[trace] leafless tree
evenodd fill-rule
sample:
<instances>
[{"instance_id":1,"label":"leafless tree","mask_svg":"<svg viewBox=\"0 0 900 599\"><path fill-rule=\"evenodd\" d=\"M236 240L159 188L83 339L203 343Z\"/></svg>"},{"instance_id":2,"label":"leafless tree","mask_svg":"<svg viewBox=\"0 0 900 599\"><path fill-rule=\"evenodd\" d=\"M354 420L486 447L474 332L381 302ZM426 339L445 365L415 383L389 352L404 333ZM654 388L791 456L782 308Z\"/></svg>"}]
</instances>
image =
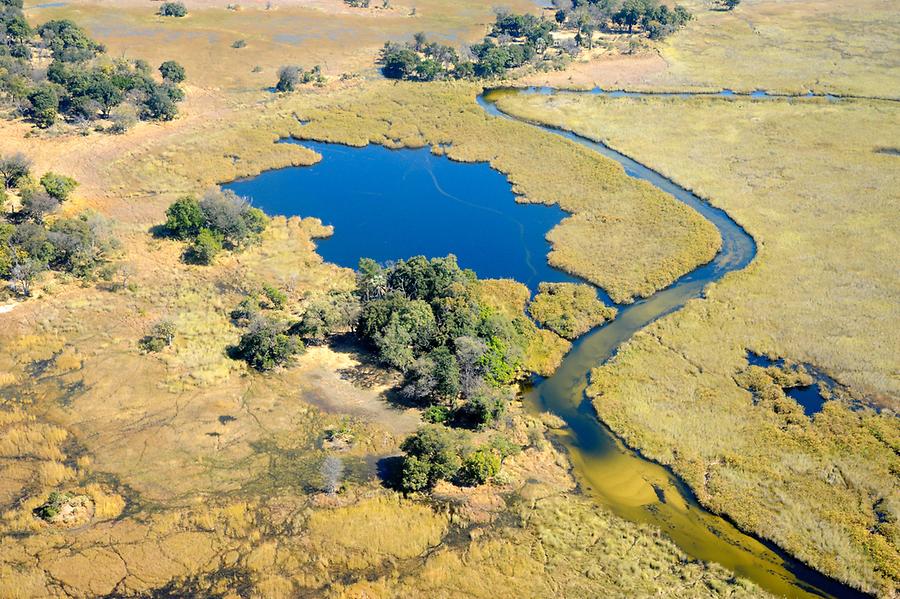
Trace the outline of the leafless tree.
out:
<instances>
[{"instance_id":1,"label":"leafless tree","mask_svg":"<svg viewBox=\"0 0 900 599\"><path fill-rule=\"evenodd\" d=\"M334 456L327 456L323 462L321 468L321 475L323 479L325 492L330 495L334 495L340 487L341 480L344 470L344 466L341 458Z\"/></svg>"}]
</instances>

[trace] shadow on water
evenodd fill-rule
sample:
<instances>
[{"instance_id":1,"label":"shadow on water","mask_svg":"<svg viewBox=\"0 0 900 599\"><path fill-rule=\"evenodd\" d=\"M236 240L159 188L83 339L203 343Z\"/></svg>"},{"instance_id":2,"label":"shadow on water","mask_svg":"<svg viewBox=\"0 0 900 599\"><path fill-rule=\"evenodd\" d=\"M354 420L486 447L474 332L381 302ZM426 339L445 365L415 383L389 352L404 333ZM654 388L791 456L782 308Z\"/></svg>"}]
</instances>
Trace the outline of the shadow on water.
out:
<instances>
[{"instance_id":1,"label":"shadow on water","mask_svg":"<svg viewBox=\"0 0 900 599\"><path fill-rule=\"evenodd\" d=\"M704 509L689 488L669 470L629 449L600 421L585 394L590 371L612 357L620 345L649 323L680 308L689 300L701 296L706 285L748 265L756 253L755 241L726 214L660 174L611 148L563 130L534 123L529 124L564 137L619 162L630 176L644 179L692 207L717 226L722 238L722 248L714 260L682 277L671 286L646 299L621 307L617 319L578 340L553 376L536 381L524 396L525 405L533 412L548 411L562 418L567 425L560 433L560 440L567 449L582 488L600 503L624 518L657 526L688 554L695 558L719 563L770 592L787 597L860 597L864 595L811 569L774 546L742 532L727 520ZM494 116L519 120L500 111L494 102L505 93L533 93L505 89L488 91L477 99L486 112Z\"/></svg>"}]
</instances>

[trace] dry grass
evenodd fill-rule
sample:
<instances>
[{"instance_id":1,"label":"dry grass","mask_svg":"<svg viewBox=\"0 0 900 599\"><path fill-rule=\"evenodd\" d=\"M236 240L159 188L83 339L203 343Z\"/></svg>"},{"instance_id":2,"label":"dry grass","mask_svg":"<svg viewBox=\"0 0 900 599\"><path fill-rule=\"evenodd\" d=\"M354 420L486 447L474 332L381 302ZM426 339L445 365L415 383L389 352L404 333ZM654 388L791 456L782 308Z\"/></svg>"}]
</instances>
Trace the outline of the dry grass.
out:
<instances>
[{"instance_id":1,"label":"dry grass","mask_svg":"<svg viewBox=\"0 0 900 599\"><path fill-rule=\"evenodd\" d=\"M483 161L507 175L521 201L557 205L572 214L547 235L553 246L549 259L550 263L600 285L618 302L627 302L671 284L677 277L712 258L720 243L716 229L693 211L645 182L627 177L619 165L573 143L518 123L487 117L473 101L479 89L466 84L435 84L424 87L416 84L386 82L348 90L332 101L323 96L316 103L298 104L293 112L310 123L292 128L296 136L357 145L376 143L391 147L417 147L430 146L456 160L467 162Z\"/></svg>"},{"instance_id":2,"label":"dry grass","mask_svg":"<svg viewBox=\"0 0 900 599\"><path fill-rule=\"evenodd\" d=\"M745 0L736 10L729 12L699 10L696 19L661 46L660 53L669 65L668 73L653 80L656 86L717 88L726 87L748 91L762 89L804 93L809 91L875 96L897 96L896 73L900 51L900 23L896 16L896 6L889 0L857 0L851 3L833 2L829 0L794 0L786 2L767 0Z\"/></svg>"},{"instance_id":3,"label":"dry grass","mask_svg":"<svg viewBox=\"0 0 900 599\"><path fill-rule=\"evenodd\" d=\"M559 97L551 99L530 97L514 100L521 111L602 139L722 206L751 232L759 243L759 255L751 266L713 286L706 300L694 302L635 336L609 365L594 372L591 392L600 415L629 442L684 475L706 504L728 514L744 526L774 540L814 566L866 590L886 592L900 581L900 537L895 529L898 461L898 420L891 412L900 409L900 382L896 375L898 310L896 300L900 293L894 270L900 225L894 191L898 186L896 157L876 151L893 145L900 134L900 108L884 102L764 102L713 100L673 101ZM746 350L813 364L843 383L855 399L890 409L880 415L870 410L853 412L841 401L831 402L811 421L772 410L771 403L756 404L734 378L746 368ZM654 119L653 134L634 125Z\"/></svg>"}]
</instances>

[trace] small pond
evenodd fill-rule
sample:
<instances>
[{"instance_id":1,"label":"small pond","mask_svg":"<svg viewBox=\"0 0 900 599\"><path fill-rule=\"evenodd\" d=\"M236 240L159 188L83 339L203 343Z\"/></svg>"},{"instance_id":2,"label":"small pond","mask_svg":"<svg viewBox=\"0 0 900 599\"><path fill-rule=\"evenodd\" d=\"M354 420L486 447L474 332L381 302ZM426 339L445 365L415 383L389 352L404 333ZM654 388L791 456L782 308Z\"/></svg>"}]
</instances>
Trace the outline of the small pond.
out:
<instances>
[{"instance_id":1,"label":"small pond","mask_svg":"<svg viewBox=\"0 0 900 599\"><path fill-rule=\"evenodd\" d=\"M428 148L394 150L375 145L358 148L326 143L305 141L297 142L323 155L322 161L310 167L291 167L267 172L222 186L248 198L269 215L317 217L326 225L334 225L334 236L318 241L318 251L326 261L355 269L361 257L370 257L380 262L420 255L435 257L455 253L462 267L474 270L482 278L513 278L535 290L539 282L577 281L574 277L549 266L546 258L551 246L544 236L567 215L559 207L517 203L508 180L485 163L461 163L431 153Z\"/></svg>"}]
</instances>

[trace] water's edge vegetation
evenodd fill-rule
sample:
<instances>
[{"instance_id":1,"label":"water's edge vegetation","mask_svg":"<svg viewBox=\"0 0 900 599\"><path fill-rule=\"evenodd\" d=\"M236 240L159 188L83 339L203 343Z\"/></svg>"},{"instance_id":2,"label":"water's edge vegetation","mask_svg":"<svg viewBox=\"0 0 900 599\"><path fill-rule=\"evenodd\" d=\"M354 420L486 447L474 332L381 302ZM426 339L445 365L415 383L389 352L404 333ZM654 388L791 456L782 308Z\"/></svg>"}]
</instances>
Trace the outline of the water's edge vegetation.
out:
<instances>
[{"instance_id":1,"label":"water's edge vegetation","mask_svg":"<svg viewBox=\"0 0 900 599\"><path fill-rule=\"evenodd\" d=\"M702 296L705 287L732 272L746 267L757 254L754 239L730 216L659 173L608 146L559 128L521 119L501 111L495 103L502 95L521 93L557 93L549 88L487 88L476 101L490 115L520 121L566 138L620 163L629 176L644 179L698 211L719 229L723 245L714 259L649 297L621 309L616 320L589 333L576 342L552 377L537 380L524 399L533 412L548 411L561 418L567 426L559 431L558 439L566 448L580 483L593 498L622 517L659 526L687 553L699 559L718 562L773 593L788 596L867 596L809 567L772 544L740 531L728 518L705 511L687 485L667 469L627 447L600 419L585 392L590 371L613 357L624 342L649 323L680 309L686 302ZM564 93L603 93L595 90L585 92L569 91Z\"/></svg>"}]
</instances>

